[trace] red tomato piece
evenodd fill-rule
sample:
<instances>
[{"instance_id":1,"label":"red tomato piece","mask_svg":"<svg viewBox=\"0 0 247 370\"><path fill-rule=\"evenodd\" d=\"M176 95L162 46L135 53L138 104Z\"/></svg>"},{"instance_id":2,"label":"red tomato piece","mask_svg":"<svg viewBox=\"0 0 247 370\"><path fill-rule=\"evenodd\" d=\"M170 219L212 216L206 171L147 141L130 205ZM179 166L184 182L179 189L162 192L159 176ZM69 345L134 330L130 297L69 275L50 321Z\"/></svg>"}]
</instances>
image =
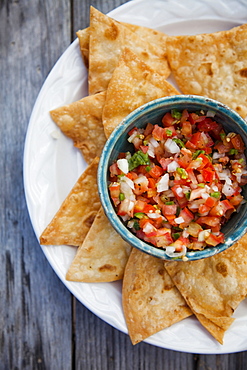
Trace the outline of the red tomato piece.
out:
<instances>
[{"instance_id":1,"label":"red tomato piece","mask_svg":"<svg viewBox=\"0 0 247 370\"><path fill-rule=\"evenodd\" d=\"M154 166L153 166L149 172L149 175L156 179L163 175L164 171L162 168L162 167L156 165Z\"/></svg>"},{"instance_id":2,"label":"red tomato piece","mask_svg":"<svg viewBox=\"0 0 247 370\"><path fill-rule=\"evenodd\" d=\"M172 116L170 112L168 112L163 116L162 121L162 123L164 127L168 127L173 125L176 121Z\"/></svg>"}]
</instances>

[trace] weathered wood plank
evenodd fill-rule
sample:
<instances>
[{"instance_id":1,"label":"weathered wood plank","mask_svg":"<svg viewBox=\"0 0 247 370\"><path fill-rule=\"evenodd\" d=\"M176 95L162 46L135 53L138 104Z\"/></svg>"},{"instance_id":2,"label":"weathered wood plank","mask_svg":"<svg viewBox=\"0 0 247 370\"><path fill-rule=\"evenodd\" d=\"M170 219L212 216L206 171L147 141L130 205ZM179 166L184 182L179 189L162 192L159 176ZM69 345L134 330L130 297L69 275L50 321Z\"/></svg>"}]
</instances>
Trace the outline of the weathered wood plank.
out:
<instances>
[{"instance_id":1,"label":"weathered wood plank","mask_svg":"<svg viewBox=\"0 0 247 370\"><path fill-rule=\"evenodd\" d=\"M71 296L55 275L44 256L33 233L26 207L24 196L22 174L22 162L25 134L32 108L38 93L48 73L55 62L70 42L70 1L59 0L41 2L37 0L3 1L0 8L0 69L1 73L0 88L1 135L0 140L0 169L1 173L0 182L0 227L1 263L0 294L1 302L0 329L1 333L0 346L0 369L69 369L71 365Z\"/></svg>"}]
</instances>

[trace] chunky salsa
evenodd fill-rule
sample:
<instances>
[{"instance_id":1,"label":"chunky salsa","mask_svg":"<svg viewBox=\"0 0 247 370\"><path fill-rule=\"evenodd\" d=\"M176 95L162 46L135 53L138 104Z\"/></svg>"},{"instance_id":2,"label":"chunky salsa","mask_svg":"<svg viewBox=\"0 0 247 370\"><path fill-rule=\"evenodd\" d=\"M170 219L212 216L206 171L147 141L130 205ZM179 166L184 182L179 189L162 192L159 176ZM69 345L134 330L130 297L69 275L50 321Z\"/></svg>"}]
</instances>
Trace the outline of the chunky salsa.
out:
<instances>
[{"instance_id":1,"label":"chunky salsa","mask_svg":"<svg viewBox=\"0 0 247 370\"><path fill-rule=\"evenodd\" d=\"M211 247L224 242L224 235L221 228L244 201L241 187L247 183L246 159L244 153L245 146L240 135L232 132L226 133L221 124L214 119L214 112L194 112L173 110L164 115L160 124L154 124L148 123L144 129L134 127L129 133L128 141L133 144L134 153L119 153L117 161L110 166L110 180L109 191L117 213L136 236L145 241L159 248L165 249L167 254L172 257L185 255L187 250L202 250L206 247Z\"/></svg>"}]
</instances>

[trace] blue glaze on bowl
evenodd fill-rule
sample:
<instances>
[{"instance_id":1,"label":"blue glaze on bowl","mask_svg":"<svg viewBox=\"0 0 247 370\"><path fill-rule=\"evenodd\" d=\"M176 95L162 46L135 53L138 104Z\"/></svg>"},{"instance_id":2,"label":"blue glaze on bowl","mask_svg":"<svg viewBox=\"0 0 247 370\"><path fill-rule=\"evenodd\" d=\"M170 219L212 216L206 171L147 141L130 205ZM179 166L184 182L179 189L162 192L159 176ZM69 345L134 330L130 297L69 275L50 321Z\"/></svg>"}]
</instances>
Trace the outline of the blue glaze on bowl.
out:
<instances>
[{"instance_id":1,"label":"blue glaze on bowl","mask_svg":"<svg viewBox=\"0 0 247 370\"><path fill-rule=\"evenodd\" d=\"M109 166L117 159L119 152L133 151L133 145L127 141L129 131L134 127L142 128L149 122L156 124L161 124L161 119L165 113L175 109L181 110L186 109L193 112L198 110L213 111L216 113L214 119L223 125L226 132L235 132L240 134L247 148L247 122L243 119L234 111L220 102L204 97L189 95L177 95L175 96L161 98L150 102L138 108L127 116L116 128L109 138L104 148L100 159L98 171L98 186L101 202L106 215L114 228L128 243L146 253L165 260L173 260L173 258L167 256L164 250L155 247L137 238L124 224L116 213L110 198L108 189L109 181ZM225 235L225 243L220 244L215 247L206 248L202 251L193 251L187 252L186 257L191 261L206 258L214 255L227 249L243 236L247 230L247 203L242 205L238 213L234 213L222 230ZM247 190L245 186L243 192L244 198L247 199ZM177 261L182 259L176 258Z\"/></svg>"}]
</instances>

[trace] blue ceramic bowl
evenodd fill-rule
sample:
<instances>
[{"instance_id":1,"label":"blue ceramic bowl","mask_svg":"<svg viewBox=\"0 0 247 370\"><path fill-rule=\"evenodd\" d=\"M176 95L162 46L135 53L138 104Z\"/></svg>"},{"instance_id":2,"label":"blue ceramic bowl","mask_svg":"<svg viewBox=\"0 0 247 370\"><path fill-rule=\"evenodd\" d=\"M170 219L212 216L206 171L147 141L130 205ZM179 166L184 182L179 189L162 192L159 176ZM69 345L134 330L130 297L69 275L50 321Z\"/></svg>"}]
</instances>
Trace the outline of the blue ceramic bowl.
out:
<instances>
[{"instance_id":1,"label":"blue ceramic bowl","mask_svg":"<svg viewBox=\"0 0 247 370\"><path fill-rule=\"evenodd\" d=\"M110 136L103 150L99 164L98 175L98 186L101 202L106 215L114 228L121 236L125 240L133 246L146 253L165 260L172 260L166 254L164 250L155 247L137 238L124 224L121 219L117 216L110 198L108 189L109 181L109 166L117 159L119 152L133 151L132 144L129 144L127 140L129 131L134 127L143 128L148 122L155 123L160 122L165 113L174 109L182 110L187 109L194 112L202 109L208 111L214 111L216 114L214 118L217 122L222 123L226 132L234 132L239 133L247 146L247 122L238 115L237 113L221 103L205 97L189 95L176 95L176 96L161 98L150 102L140 107L127 116L118 126ZM247 231L247 203L242 205L239 213L234 213L222 230L225 235L225 242L214 247L207 248L201 251L191 251L187 252L186 256L188 260L197 260L212 256L227 249L244 235ZM246 200L247 194L247 188L245 186L243 193ZM182 260L180 257L175 260Z\"/></svg>"}]
</instances>

